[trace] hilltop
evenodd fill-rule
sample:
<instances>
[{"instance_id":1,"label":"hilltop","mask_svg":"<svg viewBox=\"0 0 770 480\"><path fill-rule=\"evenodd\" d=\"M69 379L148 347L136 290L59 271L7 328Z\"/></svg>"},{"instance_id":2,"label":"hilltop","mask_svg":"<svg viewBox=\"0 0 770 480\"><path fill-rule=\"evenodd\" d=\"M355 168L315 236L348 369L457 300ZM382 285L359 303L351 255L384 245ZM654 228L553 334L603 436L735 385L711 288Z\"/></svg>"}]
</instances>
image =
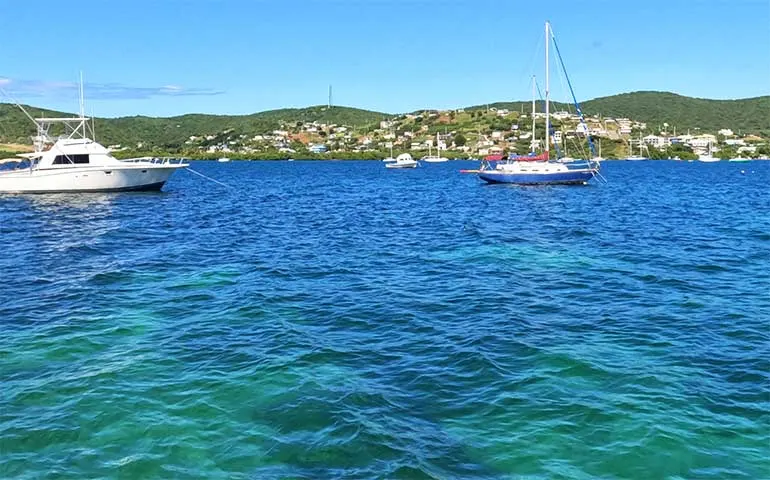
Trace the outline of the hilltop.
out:
<instances>
[{"instance_id":1,"label":"hilltop","mask_svg":"<svg viewBox=\"0 0 770 480\"><path fill-rule=\"evenodd\" d=\"M723 128L730 128L737 132L770 136L770 96L731 100L717 100L688 97L668 92L641 91L598 98L581 102L581 107L585 115L597 115L607 117L626 117L648 125L661 126L665 123L681 132L697 129L713 132ZM526 112L531 110L531 102L519 101L517 102L500 102L487 105L479 105L467 108L466 110L484 109L493 107ZM568 109L570 105L555 103L556 109Z\"/></svg>"}]
</instances>

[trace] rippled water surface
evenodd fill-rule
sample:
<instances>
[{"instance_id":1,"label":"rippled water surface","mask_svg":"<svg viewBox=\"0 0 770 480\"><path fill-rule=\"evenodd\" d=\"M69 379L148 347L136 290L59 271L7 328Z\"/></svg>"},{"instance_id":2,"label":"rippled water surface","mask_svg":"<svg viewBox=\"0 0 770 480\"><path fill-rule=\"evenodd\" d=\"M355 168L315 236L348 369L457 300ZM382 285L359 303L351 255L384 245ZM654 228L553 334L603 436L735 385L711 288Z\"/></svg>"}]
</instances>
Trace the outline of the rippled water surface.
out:
<instances>
[{"instance_id":1,"label":"rippled water surface","mask_svg":"<svg viewBox=\"0 0 770 480\"><path fill-rule=\"evenodd\" d=\"M770 478L770 163L607 162L603 170L610 184L584 187L535 187L483 186L475 176L457 173L473 163L449 162L407 171L386 170L380 162L199 162L192 167L232 186L228 189L179 171L161 194L0 196L0 283L0 477L4 479L83 478L374 478L677 479Z\"/></svg>"}]
</instances>

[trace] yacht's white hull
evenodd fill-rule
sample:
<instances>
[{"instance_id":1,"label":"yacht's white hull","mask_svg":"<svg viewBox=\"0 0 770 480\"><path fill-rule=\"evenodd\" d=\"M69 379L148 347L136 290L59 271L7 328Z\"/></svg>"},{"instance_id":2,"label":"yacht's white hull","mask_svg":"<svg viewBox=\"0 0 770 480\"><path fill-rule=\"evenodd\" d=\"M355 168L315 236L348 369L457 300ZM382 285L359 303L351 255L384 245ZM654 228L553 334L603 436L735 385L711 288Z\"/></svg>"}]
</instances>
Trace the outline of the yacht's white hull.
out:
<instances>
[{"instance_id":1,"label":"yacht's white hull","mask_svg":"<svg viewBox=\"0 0 770 480\"><path fill-rule=\"evenodd\" d=\"M160 190L165 183L176 169L185 167L181 165L148 165L134 164L125 166L101 166L70 168L57 168L13 171L0 173L0 193L55 193L78 192L103 192L149 190Z\"/></svg>"}]
</instances>

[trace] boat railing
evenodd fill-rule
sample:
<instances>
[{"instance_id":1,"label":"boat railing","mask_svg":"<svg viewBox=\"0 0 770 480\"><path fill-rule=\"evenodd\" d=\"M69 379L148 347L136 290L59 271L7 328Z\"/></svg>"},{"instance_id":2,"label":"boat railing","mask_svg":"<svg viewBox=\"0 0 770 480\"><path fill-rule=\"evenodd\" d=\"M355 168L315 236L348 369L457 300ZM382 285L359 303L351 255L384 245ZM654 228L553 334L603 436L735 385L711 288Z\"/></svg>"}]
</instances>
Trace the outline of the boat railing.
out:
<instances>
[{"instance_id":1,"label":"boat railing","mask_svg":"<svg viewBox=\"0 0 770 480\"><path fill-rule=\"evenodd\" d=\"M145 157L139 157L124 159L120 160L123 162L130 163L147 163L157 165L179 165L184 164L186 159L182 157L153 157L147 156Z\"/></svg>"}]
</instances>

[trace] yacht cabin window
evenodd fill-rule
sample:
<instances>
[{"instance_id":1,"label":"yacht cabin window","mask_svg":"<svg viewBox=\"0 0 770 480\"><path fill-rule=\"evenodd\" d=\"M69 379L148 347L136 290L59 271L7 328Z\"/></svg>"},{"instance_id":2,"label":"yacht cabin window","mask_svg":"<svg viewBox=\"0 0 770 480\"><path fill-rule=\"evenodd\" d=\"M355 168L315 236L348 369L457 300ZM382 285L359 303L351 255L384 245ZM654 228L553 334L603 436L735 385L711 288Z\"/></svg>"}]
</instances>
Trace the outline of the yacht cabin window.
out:
<instances>
[{"instance_id":1,"label":"yacht cabin window","mask_svg":"<svg viewBox=\"0 0 770 480\"><path fill-rule=\"evenodd\" d=\"M76 155L57 155L53 161L53 165L79 164L89 164L89 154L78 154Z\"/></svg>"}]
</instances>

